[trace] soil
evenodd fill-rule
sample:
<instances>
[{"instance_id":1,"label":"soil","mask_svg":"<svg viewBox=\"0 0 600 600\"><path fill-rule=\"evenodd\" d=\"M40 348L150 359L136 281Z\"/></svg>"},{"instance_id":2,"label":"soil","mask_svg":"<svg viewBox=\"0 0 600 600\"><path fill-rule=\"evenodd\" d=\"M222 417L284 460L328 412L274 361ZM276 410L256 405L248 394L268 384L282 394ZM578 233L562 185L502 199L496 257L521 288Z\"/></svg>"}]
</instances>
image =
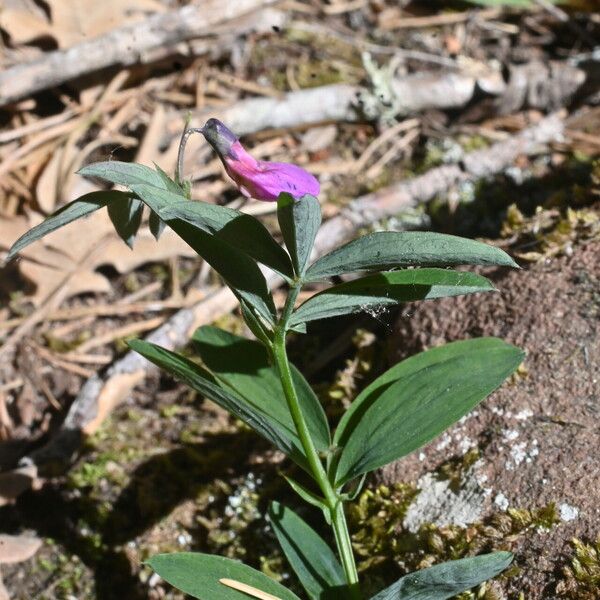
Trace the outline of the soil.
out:
<instances>
[{"instance_id":1,"label":"soil","mask_svg":"<svg viewBox=\"0 0 600 600\"><path fill-rule=\"evenodd\" d=\"M465 526L511 510L549 507L555 511L556 523L550 527L531 527L525 535L504 542L515 554L519 572L500 584L511 599L522 593L529 600L538 600L562 597L579 598L600 598L599 589L577 592L575 581L564 576L573 554L572 537L592 542L600 536L600 425L600 385L599 381L600 359L600 242L593 241L575 248L571 256L544 261L522 271L496 271L490 275L500 293L446 299L407 308L395 325L396 360L453 340L483 336L497 336L526 349L527 356L518 374L458 424L417 453L385 468L379 476L384 483L413 482L426 487L406 514L405 527L418 527L425 520L441 525L452 524ZM456 491L449 492L440 475L451 456L455 462L473 451L479 456ZM434 491L441 486L441 496Z\"/></svg>"}]
</instances>

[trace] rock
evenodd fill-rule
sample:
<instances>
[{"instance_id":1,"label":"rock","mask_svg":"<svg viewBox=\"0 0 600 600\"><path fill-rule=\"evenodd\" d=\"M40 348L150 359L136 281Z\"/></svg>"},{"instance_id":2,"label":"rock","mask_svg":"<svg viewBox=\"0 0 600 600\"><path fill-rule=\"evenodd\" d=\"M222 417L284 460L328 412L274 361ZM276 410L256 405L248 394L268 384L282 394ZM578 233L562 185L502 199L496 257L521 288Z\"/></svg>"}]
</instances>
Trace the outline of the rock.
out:
<instances>
[{"instance_id":1,"label":"rock","mask_svg":"<svg viewBox=\"0 0 600 600\"><path fill-rule=\"evenodd\" d=\"M600 242L594 241L575 247L572 256L537 264L524 271L498 271L490 275L501 293L452 298L409 306L396 324L397 359L443 343L471 337L496 336L524 348L528 354L520 373L439 438L412 455L383 469L379 477L383 483L416 482L423 490L408 510L404 526L410 528L419 523L419 514L430 523L465 525L465 501L471 508L474 522L487 519L513 508L532 510L554 505L557 523L548 530L533 526L524 534L499 544L515 552L519 572L500 583L503 591L513 598L522 592L528 600L556 598L596 598L594 592L562 596L574 583L565 584L564 568L570 566L573 553L572 537L592 542L600 536L600 357ZM478 452L477 460L469 467L456 494L447 487L440 491L439 469L451 459L459 462L466 453Z\"/></svg>"}]
</instances>

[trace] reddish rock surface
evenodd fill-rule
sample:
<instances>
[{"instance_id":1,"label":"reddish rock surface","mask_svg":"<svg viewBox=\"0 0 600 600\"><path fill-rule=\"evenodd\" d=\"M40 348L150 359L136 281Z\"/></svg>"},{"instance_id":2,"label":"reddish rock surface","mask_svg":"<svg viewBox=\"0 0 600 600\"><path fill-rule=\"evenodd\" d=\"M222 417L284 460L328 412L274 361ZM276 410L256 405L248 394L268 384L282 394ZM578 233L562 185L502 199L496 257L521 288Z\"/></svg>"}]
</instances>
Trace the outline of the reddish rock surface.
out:
<instances>
[{"instance_id":1,"label":"reddish rock surface","mask_svg":"<svg viewBox=\"0 0 600 600\"><path fill-rule=\"evenodd\" d=\"M561 521L547 532L532 530L512 544L522 572L503 585L510 598L522 591L528 600L538 600L560 597L562 571L572 553L570 541L573 537L594 541L600 536L600 265L600 242L596 241L576 247L572 256L560 258L519 271L500 271L490 274L501 293L447 299L409 307L397 322L398 358L453 340L490 335L510 341L526 350L525 371L488 398L468 417L419 452L385 468L381 475L384 482L416 481L437 469L450 458L462 456L471 446L480 448L481 458L472 470L478 493L468 490L472 519L478 520L512 507L531 509L554 503ZM448 520L447 500L438 507L443 514L428 519ZM427 498L418 509L427 511Z\"/></svg>"}]
</instances>

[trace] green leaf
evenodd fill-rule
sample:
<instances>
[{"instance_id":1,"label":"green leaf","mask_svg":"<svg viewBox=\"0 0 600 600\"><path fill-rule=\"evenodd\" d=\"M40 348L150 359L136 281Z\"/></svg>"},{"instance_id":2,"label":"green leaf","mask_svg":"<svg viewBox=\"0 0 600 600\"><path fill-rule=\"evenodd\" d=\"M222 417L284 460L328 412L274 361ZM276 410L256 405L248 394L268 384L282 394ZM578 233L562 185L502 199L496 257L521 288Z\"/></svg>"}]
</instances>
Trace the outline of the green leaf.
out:
<instances>
[{"instance_id":1,"label":"green leaf","mask_svg":"<svg viewBox=\"0 0 600 600\"><path fill-rule=\"evenodd\" d=\"M161 167L156 164L154 164L156 170L162 180L165 189L169 191L185 197L185 193L182 187L172 180ZM149 226L151 232L157 241L158 241L166 225L166 224L155 211L150 211Z\"/></svg>"},{"instance_id":2,"label":"green leaf","mask_svg":"<svg viewBox=\"0 0 600 600\"><path fill-rule=\"evenodd\" d=\"M78 174L89 177L97 177L112 183L129 187L136 184L145 184L154 186L160 189L169 189L164 177L161 173L143 165L118 161L108 161L89 164L78 171Z\"/></svg>"},{"instance_id":3,"label":"green leaf","mask_svg":"<svg viewBox=\"0 0 600 600\"><path fill-rule=\"evenodd\" d=\"M292 424L291 428L286 418L279 421L277 411L273 411L270 405L262 406L260 402L252 403L232 389L222 387L213 375L195 363L178 354L153 344L140 340L130 340L129 346L147 359L203 395L209 398L247 424L283 452L293 458L299 465L308 470L307 462L304 456L301 443Z\"/></svg>"},{"instance_id":4,"label":"green leaf","mask_svg":"<svg viewBox=\"0 0 600 600\"><path fill-rule=\"evenodd\" d=\"M354 401L342 418L334 437L334 445L342 448L335 473L336 486L342 485L353 478L396 460L412 452L431 440L457 421L500 385L522 362L524 354L520 349L495 338L482 338L455 342L417 354L397 364L369 385Z\"/></svg>"},{"instance_id":5,"label":"green leaf","mask_svg":"<svg viewBox=\"0 0 600 600\"><path fill-rule=\"evenodd\" d=\"M108 214L118 234L129 247L133 249L133 243L138 230L141 224L143 208L142 202L136 198L128 197L126 199L108 204Z\"/></svg>"},{"instance_id":6,"label":"green leaf","mask_svg":"<svg viewBox=\"0 0 600 600\"><path fill-rule=\"evenodd\" d=\"M119 191L96 191L84 195L62 207L46 218L43 222L29 230L16 241L10 249L6 258L6 263L27 246L48 234L71 222L88 215L113 202L124 202L131 196L127 193Z\"/></svg>"},{"instance_id":7,"label":"green leaf","mask_svg":"<svg viewBox=\"0 0 600 600\"><path fill-rule=\"evenodd\" d=\"M263 224L254 217L229 208L210 204L204 202L182 201L181 197L171 193L142 185L135 185L131 188L145 201L158 200L162 207L159 211L160 217L170 223L175 218L184 221L203 231L213 234L233 246L243 251L256 260L272 269L287 278L293 277L293 270L289 257L283 249L273 238Z\"/></svg>"},{"instance_id":8,"label":"green leaf","mask_svg":"<svg viewBox=\"0 0 600 600\"><path fill-rule=\"evenodd\" d=\"M130 188L154 211L165 221L180 219L208 233L218 234L225 241L243 250L252 257L286 277L293 277L293 269L288 255L275 241L261 222L251 216L226 207L200 202L189 201L185 196L183 190L160 169L156 171L142 165L113 161L87 165L78 172L82 175L99 177L113 183L123 185Z\"/></svg>"},{"instance_id":9,"label":"green leaf","mask_svg":"<svg viewBox=\"0 0 600 600\"><path fill-rule=\"evenodd\" d=\"M460 593L467 591L483 582L496 576L506 569L512 561L513 555L509 552L498 552L489 554L447 562L408 574L400 579L390 587L374 596L370 600L446 600Z\"/></svg>"},{"instance_id":10,"label":"green leaf","mask_svg":"<svg viewBox=\"0 0 600 600\"><path fill-rule=\"evenodd\" d=\"M260 316L264 318L267 323L274 323L276 309L264 276L256 262L245 253L211 234L206 233L183 221L175 219L168 221L169 225L181 239L182 239L213 267L223 278L238 298L242 299L250 306L254 307Z\"/></svg>"},{"instance_id":11,"label":"green leaf","mask_svg":"<svg viewBox=\"0 0 600 600\"><path fill-rule=\"evenodd\" d=\"M179 184L169 177L167 173L158 165L154 163L155 168L163 183L165 189L169 191L180 195L185 196L184 190Z\"/></svg>"},{"instance_id":12,"label":"green leaf","mask_svg":"<svg viewBox=\"0 0 600 600\"><path fill-rule=\"evenodd\" d=\"M346 597L347 591L343 569L334 553L325 541L302 519L291 510L276 502L272 502L269 509L269 518L274 531L285 555L311 600L334 600Z\"/></svg>"},{"instance_id":13,"label":"green leaf","mask_svg":"<svg viewBox=\"0 0 600 600\"><path fill-rule=\"evenodd\" d=\"M286 246L290 254L295 271L298 276L303 275L312 250L317 233L321 223L321 211L319 201L313 196L305 195L296 200L290 194L282 193L278 199L277 214L280 227Z\"/></svg>"},{"instance_id":14,"label":"green leaf","mask_svg":"<svg viewBox=\"0 0 600 600\"><path fill-rule=\"evenodd\" d=\"M150 211L149 223L149 227L152 234L155 238L158 241L167 224L160 218L156 212Z\"/></svg>"},{"instance_id":15,"label":"green leaf","mask_svg":"<svg viewBox=\"0 0 600 600\"><path fill-rule=\"evenodd\" d=\"M251 331L255 336L265 347L269 347L270 343L270 332L265 326L260 318L250 306L242 299L240 299L240 307L242 316L245 322Z\"/></svg>"},{"instance_id":16,"label":"green leaf","mask_svg":"<svg viewBox=\"0 0 600 600\"><path fill-rule=\"evenodd\" d=\"M284 475L284 478L293 490L304 500L308 503L325 512L328 510L325 499L312 492L291 478Z\"/></svg>"},{"instance_id":17,"label":"green leaf","mask_svg":"<svg viewBox=\"0 0 600 600\"><path fill-rule=\"evenodd\" d=\"M306 280L318 280L346 273L361 271L393 269L394 267L421 266L485 265L518 267L511 257L500 249L474 240L432 232L375 232L352 241L317 260L307 271Z\"/></svg>"},{"instance_id":18,"label":"green leaf","mask_svg":"<svg viewBox=\"0 0 600 600\"><path fill-rule=\"evenodd\" d=\"M169 554L161 554L151 557L146 563L167 582L189 595L200 600L248 600L252 597L247 594L220 583L220 579L228 579L240 582L283 600L300 600L296 595L262 573L237 561L219 556L188 552Z\"/></svg>"},{"instance_id":19,"label":"green leaf","mask_svg":"<svg viewBox=\"0 0 600 600\"><path fill-rule=\"evenodd\" d=\"M260 343L237 336L212 326L202 326L193 335L194 346L198 351L203 362L207 367L223 385L245 399L248 404L269 415L287 430L295 432L295 427L287 404L279 376L275 368L270 366L267 351ZM322 407L312 389L298 370L292 366L292 375L296 392L312 438L318 451L325 451L330 445L330 433L326 417Z\"/></svg>"},{"instance_id":20,"label":"green leaf","mask_svg":"<svg viewBox=\"0 0 600 600\"><path fill-rule=\"evenodd\" d=\"M293 315L290 323L292 327L300 323L383 307L405 302L494 290L493 285L485 278L477 274L430 268L423 268L379 273L331 287L311 297L298 308Z\"/></svg>"}]
</instances>

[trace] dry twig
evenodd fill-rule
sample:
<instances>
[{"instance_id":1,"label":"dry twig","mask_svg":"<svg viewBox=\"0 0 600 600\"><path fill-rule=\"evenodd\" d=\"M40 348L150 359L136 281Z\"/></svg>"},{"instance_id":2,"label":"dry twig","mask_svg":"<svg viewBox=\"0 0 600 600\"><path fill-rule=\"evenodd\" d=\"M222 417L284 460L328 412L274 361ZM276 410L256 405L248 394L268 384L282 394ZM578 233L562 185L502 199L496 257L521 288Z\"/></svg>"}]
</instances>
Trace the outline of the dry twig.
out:
<instances>
[{"instance_id":1,"label":"dry twig","mask_svg":"<svg viewBox=\"0 0 600 600\"><path fill-rule=\"evenodd\" d=\"M57 86L65 82L101 69L118 65L124 67L172 55L178 44L199 37L214 34L216 27L234 19L242 17L274 3L275 0L207 0L198 5L189 5L174 11L154 15L141 22L120 28L98 37L67 49L47 53L35 61L10 68L0 74L0 105L11 103L46 89Z\"/></svg>"}]
</instances>

